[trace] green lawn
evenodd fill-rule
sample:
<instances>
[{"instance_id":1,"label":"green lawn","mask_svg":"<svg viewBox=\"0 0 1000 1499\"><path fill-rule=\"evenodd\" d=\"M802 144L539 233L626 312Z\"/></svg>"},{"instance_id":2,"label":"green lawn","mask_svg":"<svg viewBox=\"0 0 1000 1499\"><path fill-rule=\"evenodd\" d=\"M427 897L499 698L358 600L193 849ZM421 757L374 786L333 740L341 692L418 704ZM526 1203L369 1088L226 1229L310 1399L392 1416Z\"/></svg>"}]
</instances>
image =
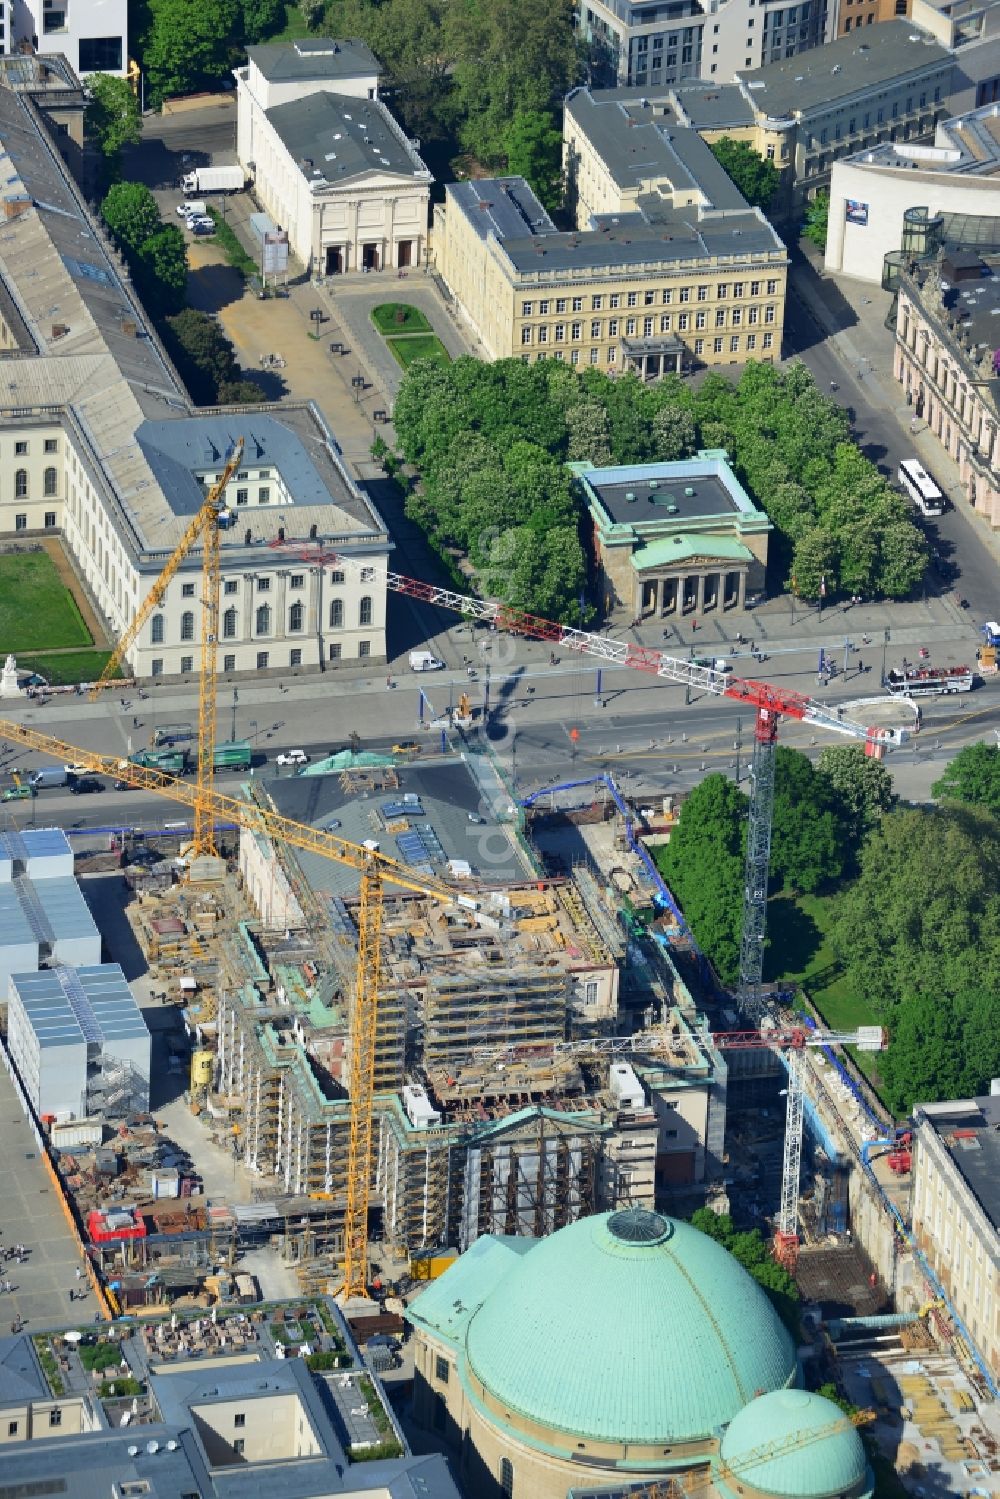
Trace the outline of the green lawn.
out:
<instances>
[{"instance_id":1,"label":"green lawn","mask_svg":"<svg viewBox=\"0 0 1000 1499\"><path fill-rule=\"evenodd\" d=\"M829 934L834 912L834 897L820 895L777 896L769 900L767 921L769 938L765 961L765 982L802 986L831 1028L848 1029L878 1021L865 996L859 995L848 983L830 945Z\"/></svg>"},{"instance_id":2,"label":"green lawn","mask_svg":"<svg viewBox=\"0 0 1000 1499\"><path fill-rule=\"evenodd\" d=\"M111 651L94 649L87 651L74 651L53 655L27 655L18 657L18 668L36 672L43 677L52 685L68 685L83 682L96 682L100 677L111 655Z\"/></svg>"},{"instance_id":3,"label":"green lawn","mask_svg":"<svg viewBox=\"0 0 1000 1499\"><path fill-rule=\"evenodd\" d=\"M378 305L371 310L371 318L378 331L385 336L416 333L429 333L432 327L425 315L418 309L409 304L392 302Z\"/></svg>"},{"instance_id":4,"label":"green lawn","mask_svg":"<svg viewBox=\"0 0 1000 1499\"><path fill-rule=\"evenodd\" d=\"M260 267L256 260L247 252L220 210L212 206L208 206L208 214L216 225L216 240L230 266L238 271L246 277L251 277L260 273Z\"/></svg>"},{"instance_id":5,"label":"green lawn","mask_svg":"<svg viewBox=\"0 0 1000 1499\"><path fill-rule=\"evenodd\" d=\"M284 42L291 41L311 35L305 20L297 4L290 1L286 4L285 23L281 30L268 38L268 42Z\"/></svg>"},{"instance_id":6,"label":"green lawn","mask_svg":"<svg viewBox=\"0 0 1000 1499\"><path fill-rule=\"evenodd\" d=\"M391 337L386 339L387 345L400 365L405 369L417 359L427 358L443 364L451 363L450 357L440 340L434 334L417 334L395 338Z\"/></svg>"},{"instance_id":7,"label":"green lawn","mask_svg":"<svg viewBox=\"0 0 1000 1499\"><path fill-rule=\"evenodd\" d=\"M18 656L29 650L55 649L91 644L91 637L72 595L62 582L50 557L43 551L0 554L0 659L12 652Z\"/></svg>"}]
</instances>

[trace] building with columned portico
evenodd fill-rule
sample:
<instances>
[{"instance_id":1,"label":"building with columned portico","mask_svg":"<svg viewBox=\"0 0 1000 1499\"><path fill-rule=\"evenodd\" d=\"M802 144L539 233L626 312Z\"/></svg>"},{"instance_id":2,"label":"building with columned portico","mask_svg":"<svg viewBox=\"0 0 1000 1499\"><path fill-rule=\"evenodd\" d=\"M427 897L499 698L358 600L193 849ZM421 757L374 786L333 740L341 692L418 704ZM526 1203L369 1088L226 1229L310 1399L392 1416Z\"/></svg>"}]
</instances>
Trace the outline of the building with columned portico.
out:
<instances>
[{"instance_id":1,"label":"building with columned portico","mask_svg":"<svg viewBox=\"0 0 1000 1499\"><path fill-rule=\"evenodd\" d=\"M581 485L593 526L594 547L605 609L625 608L634 619L699 617L745 608L747 598L763 589L771 523L740 484L723 450L703 450L689 460L600 468L584 461L569 465Z\"/></svg>"}]
</instances>

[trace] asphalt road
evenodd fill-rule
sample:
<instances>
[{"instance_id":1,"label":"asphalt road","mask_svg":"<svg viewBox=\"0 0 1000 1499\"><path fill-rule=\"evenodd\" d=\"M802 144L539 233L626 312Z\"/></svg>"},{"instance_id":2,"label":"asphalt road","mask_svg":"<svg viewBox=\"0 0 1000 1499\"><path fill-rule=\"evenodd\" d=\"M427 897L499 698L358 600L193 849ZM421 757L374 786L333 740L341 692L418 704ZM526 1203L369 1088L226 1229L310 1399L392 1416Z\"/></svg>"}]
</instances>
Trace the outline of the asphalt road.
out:
<instances>
[{"instance_id":1,"label":"asphalt road","mask_svg":"<svg viewBox=\"0 0 1000 1499\"><path fill-rule=\"evenodd\" d=\"M867 395L871 380L869 361L861 368L841 357L835 345L826 339L811 310L797 290L790 286L786 314L784 349L786 357L799 357L811 369L821 390L829 392L831 382L837 386L831 397L851 412L857 443L887 477L894 480L901 460L915 455L908 431L911 412L900 393L898 406L888 409L871 401ZM1000 582L996 563L989 549L982 545L981 528L965 512L965 500L960 490L951 493L952 505L941 518L921 522L933 547L940 553L940 566L928 579L928 589L955 591L969 602L971 619L995 618L1000 605Z\"/></svg>"}]
</instances>

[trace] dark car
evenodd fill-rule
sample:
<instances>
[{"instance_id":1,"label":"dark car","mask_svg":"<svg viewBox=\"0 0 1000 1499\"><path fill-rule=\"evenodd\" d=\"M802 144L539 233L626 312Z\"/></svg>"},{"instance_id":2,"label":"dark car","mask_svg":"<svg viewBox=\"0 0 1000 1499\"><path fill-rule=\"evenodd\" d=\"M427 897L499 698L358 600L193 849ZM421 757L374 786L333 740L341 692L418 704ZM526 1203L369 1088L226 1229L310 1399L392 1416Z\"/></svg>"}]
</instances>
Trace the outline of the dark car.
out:
<instances>
[{"instance_id":1,"label":"dark car","mask_svg":"<svg viewBox=\"0 0 1000 1499\"><path fill-rule=\"evenodd\" d=\"M114 789L117 791L127 791L137 789L131 782L118 779L116 779L114 783Z\"/></svg>"},{"instance_id":2,"label":"dark car","mask_svg":"<svg viewBox=\"0 0 1000 1499\"><path fill-rule=\"evenodd\" d=\"M94 777L88 776L77 776L71 782L70 789L73 794L86 794L102 792L105 788L103 782Z\"/></svg>"}]
</instances>

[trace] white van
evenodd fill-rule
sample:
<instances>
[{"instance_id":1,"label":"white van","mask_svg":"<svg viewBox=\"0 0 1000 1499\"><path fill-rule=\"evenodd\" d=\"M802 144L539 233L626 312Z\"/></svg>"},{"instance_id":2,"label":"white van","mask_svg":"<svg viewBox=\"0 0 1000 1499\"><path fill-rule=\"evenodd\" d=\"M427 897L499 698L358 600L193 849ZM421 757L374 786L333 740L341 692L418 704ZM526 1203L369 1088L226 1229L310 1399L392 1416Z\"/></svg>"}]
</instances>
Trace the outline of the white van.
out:
<instances>
[{"instance_id":1,"label":"white van","mask_svg":"<svg viewBox=\"0 0 1000 1499\"><path fill-rule=\"evenodd\" d=\"M434 671L446 668L445 663L427 651L410 651L409 656L409 663L411 670L420 672L425 671Z\"/></svg>"}]
</instances>

